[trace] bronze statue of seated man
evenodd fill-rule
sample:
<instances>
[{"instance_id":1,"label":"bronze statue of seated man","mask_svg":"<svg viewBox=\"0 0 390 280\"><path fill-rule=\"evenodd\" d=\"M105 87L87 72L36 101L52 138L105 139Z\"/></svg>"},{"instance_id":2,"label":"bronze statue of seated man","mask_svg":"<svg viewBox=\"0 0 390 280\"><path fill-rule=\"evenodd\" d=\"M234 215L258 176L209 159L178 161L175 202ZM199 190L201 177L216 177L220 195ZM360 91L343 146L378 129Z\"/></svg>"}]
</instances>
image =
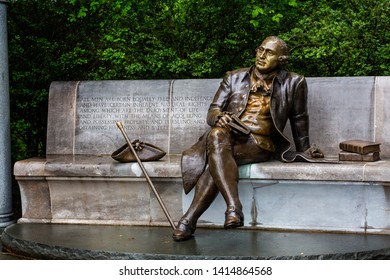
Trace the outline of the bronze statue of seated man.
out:
<instances>
[{"instance_id":1,"label":"bronze statue of seated man","mask_svg":"<svg viewBox=\"0 0 390 280\"><path fill-rule=\"evenodd\" d=\"M311 148L309 138L309 127L307 107L307 85L304 77L295 73L286 70L289 57L288 48L285 42L278 37L272 36L266 38L256 50L256 58L255 63L252 67L235 70L227 73L215 95L208 111L207 119L210 129L190 148L182 153L182 171L184 187L186 194L195 186L194 197L190 207L178 223L177 227L173 232L173 240L180 241L190 239L194 234L199 217L207 210L220 192L226 203L224 228L234 228L244 225L244 217L238 191L239 165L262 162L274 157L287 162L285 155L290 150L291 142L283 133L287 120L290 120L293 138L297 152L305 152L313 158L321 158L324 154L317 148ZM236 126L245 128L237 131Z\"/></svg>"}]
</instances>

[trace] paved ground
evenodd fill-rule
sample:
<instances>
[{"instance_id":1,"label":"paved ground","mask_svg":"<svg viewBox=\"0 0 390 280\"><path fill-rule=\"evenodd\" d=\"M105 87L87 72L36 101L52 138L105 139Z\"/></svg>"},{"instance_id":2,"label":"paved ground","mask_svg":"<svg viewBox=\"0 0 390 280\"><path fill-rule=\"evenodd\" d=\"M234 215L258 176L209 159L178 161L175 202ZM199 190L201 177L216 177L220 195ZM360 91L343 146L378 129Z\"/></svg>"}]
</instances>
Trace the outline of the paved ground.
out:
<instances>
[{"instance_id":1,"label":"paved ground","mask_svg":"<svg viewBox=\"0 0 390 280\"><path fill-rule=\"evenodd\" d=\"M166 227L107 226L99 225L66 225L44 224L15 224L7 228L2 234L3 246L11 249L14 253L27 257L37 259L390 259L390 236L386 235L341 234L319 233L285 232L250 230L198 229L195 238L184 242L174 242L171 237L171 229ZM16 259L12 255L1 253L0 259Z\"/></svg>"}]
</instances>

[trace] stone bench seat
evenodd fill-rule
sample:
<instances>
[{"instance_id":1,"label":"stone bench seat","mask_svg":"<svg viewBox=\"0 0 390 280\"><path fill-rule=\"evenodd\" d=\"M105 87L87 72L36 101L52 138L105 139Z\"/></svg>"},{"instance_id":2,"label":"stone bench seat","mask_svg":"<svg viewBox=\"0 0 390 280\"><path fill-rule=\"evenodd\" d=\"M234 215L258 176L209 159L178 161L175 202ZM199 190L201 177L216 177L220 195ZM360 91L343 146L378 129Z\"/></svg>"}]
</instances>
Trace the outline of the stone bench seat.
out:
<instances>
[{"instance_id":1,"label":"stone bench seat","mask_svg":"<svg viewBox=\"0 0 390 280\"><path fill-rule=\"evenodd\" d=\"M347 162L347 161L335 163L282 163L275 160L262 163L245 165L240 167L240 179L267 180L271 180L326 181L357 182L378 184L390 182L390 160L382 160L374 162ZM54 155L43 158L35 158L26 160L18 161L15 167L14 174L18 180L23 180L23 178L43 177L48 178L54 177L121 178L138 178L144 176L137 162L131 163L119 163L115 161L108 155L97 156L79 155L68 155L64 156L58 155ZM181 178L180 163L181 155L178 154L174 155L166 155L160 161L146 162L143 163L148 173L151 178ZM337 161L337 158L327 157L330 160Z\"/></svg>"},{"instance_id":2,"label":"stone bench seat","mask_svg":"<svg viewBox=\"0 0 390 280\"><path fill-rule=\"evenodd\" d=\"M44 158L38 158L27 160L23 160L16 163L14 175L18 178L25 176L28 169L28 177L79 177L132 177L136 178L144 176L137 162L131 163L120 163L115 161L108 155L97 156L81 155L67 155L63 156L59 155L55 155ZM150 177L161 178L181 178L180 167L180 155L166 155L162 160L150 162L145 162L144 165Z\"/></svg>"},{"instance_id":3,"label":"stone bench seat","mask_svg":"<svg viewBox=\"0 0 390 280\"><path fill-rule=\"evenodd\" d=\"M157 201L137 163L120 163L113 160L109 155L125 142L115 123L122 120L130 138L148 142L165 150L168 154L158 161L143 163L175 222L181 217L191 201L193 193L184 195L180 167L180 156L183 150L191 146L208 129L205 120L209 105L220 83L220 79L198 80L96 81L53 82L49 91L49 102L46 157L22 160L15 163L14 174L20 188L22 204L22 216L19 223L43 223L143 225L169 225ZM390 234L390 121L390 77L352 77L348 78L307 78L309 92L310 140L322 149L329 160L337 160L340 142L351 138L381 142L381 160L374 162L308 163L283 163L273 160L268 162L241 166L239 188L245 219L245 227L252 227L270 229L350 232ZM198 226L219 227L223 225L225 206L223 199L219 195L214 203L201 218ZM292 135L287 123L286 134Z\"/></svg>"}]
</instances>

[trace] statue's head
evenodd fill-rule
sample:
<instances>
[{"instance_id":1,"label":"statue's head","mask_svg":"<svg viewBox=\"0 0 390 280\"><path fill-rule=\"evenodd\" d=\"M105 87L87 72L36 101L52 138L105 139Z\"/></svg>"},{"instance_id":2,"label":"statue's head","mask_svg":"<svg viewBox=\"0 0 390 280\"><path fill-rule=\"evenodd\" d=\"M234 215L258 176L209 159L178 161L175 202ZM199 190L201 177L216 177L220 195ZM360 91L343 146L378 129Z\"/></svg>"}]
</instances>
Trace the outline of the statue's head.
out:
<instances>
[{"instance_id":1,"label":"statue's head","mask_svg":"<svg viewBox=\"0 0 390 280\"><path fill-rule=\"evenodd\" d=\"M256 60L255 65L258 71L263 74L271 72L279 68L285 68L288 63L289 55L287 44L283 40L278 37L274 36L270 36L265 39L262 43L256 50Z\"/></svg>"}]
</instances>

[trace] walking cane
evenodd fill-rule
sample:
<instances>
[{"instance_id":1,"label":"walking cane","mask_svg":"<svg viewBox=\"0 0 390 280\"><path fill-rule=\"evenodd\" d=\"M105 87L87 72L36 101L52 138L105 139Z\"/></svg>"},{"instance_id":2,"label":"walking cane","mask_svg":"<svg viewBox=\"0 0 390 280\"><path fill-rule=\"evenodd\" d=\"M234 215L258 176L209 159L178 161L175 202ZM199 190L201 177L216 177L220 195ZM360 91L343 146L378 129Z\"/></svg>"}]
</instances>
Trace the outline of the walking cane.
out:
<instances>
[{"instance_id":1,"label":"walking cane","mask_svg":"<svg viewBox=\"0 0 390 280\"><path fill-rule=\"evenodd\" d=\"M130 139L129 139L122 123L122 122L119 121L115 123L122 133L125 139L136 159L141 169L145 176L148 183L155 195L170 224L174 231L176 227L170 215L161 198L151 180L144 166L134 148L131 143Z\"/></svg>"}]
</instances>

